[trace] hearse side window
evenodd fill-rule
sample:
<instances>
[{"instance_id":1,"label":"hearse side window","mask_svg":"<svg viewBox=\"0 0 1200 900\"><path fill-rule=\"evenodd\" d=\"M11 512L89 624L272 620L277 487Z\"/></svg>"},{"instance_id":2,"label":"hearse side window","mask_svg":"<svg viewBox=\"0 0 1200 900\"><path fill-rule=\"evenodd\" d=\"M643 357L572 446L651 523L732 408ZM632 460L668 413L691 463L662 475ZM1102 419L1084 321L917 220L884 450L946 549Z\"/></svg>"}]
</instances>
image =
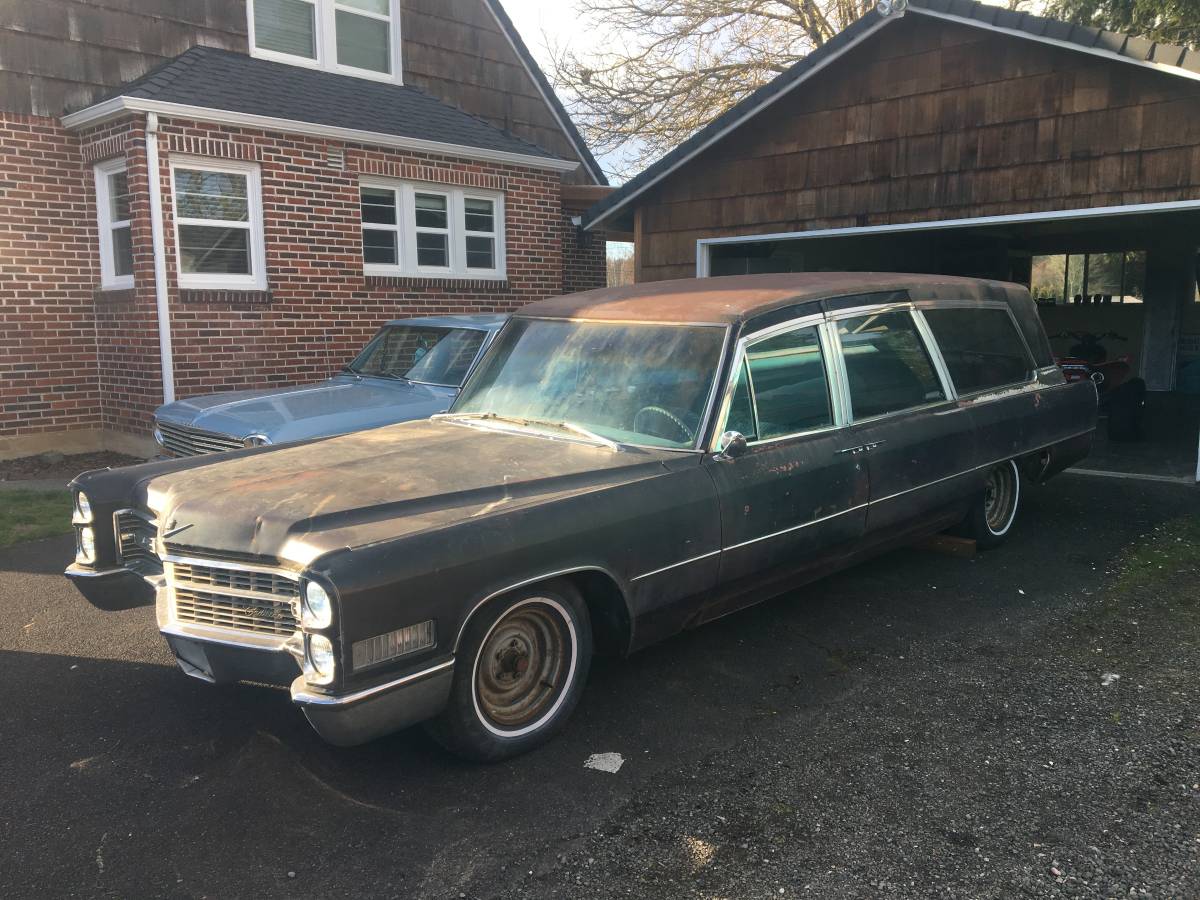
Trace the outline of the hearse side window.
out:
<instances>
[{"instance_id":1,"label":"hearse side window","mask_svg":"<svg viewBox=\"0 0 1200 900\"><path fill-rule=\"evenodd\" d=\"M925 310L923 314L934 335L957 391L964 394L1026 381L1030 377L1033 366L1024 344L1007 310L999 309L940 308Z\"/></svg>"},{"instance_id":2,"label":"hearse side window","mask_svg":"<svg viewBox=\"0 0 1200 900\"><path fill-rule=\"evenodd\" d=\"M853 418L859 420L919 406L945 399L945 394L911 314L904 309L839 319L837 326L845 364Z\"/></svg>"},{"instance_id":3,"label":"hearse side window","mask_svg":"<svg viewBox=\"0 0 1200 900\"><path fill-rule=\"evenodd\" d=\"M795 329L763 339L747 347L746 356L757 424L757 438L762 440L794 434L832 424L832 417L826 371L817 330L813 325Z\"/></svg>"},{"instance_id":4,"label":"hearse side window","mask_svg":"<svg viewBox=\"0 0 1200 900\"><path fill-rule=\"evenodd\" d=\"M743 360L735 377L730 406L724 430L738 431L748 441L757 441L757 428L749 386L747 363Z\"/></svg>"}]
</instances>

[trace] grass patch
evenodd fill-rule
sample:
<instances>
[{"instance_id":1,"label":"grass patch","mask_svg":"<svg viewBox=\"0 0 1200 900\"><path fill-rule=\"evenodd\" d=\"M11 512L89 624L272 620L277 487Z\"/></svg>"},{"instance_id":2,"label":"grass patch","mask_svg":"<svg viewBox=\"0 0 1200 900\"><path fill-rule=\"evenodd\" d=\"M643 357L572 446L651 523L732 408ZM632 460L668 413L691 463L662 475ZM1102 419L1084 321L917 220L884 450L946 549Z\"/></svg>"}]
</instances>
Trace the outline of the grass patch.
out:
<instances>
[{"instance_id":1,"label":"grass patch","mask_svg":"<svg viewBox=\"0 0 1200 900\"><path fill-rule=\"evenodd\" d=\"M0 548L21 542L41 539L71 532L71 494L66 491L5 490L0 491Z\"/></svg>"},{"instance_id":2,"label":"grass patch","mask_svg":"<svg viewBox=\"0 0 1200 900\"><path fill-rule=\"evenodd\" d=\"M1132 546L1121 561L1121 571L1112 588L1112 593L1117 596L1129 596L1164 586L1185 576L1200 572L1200 517L1186 516L1167 521L1156 527L1151 535Z\"/></svg>"}]
</instances>

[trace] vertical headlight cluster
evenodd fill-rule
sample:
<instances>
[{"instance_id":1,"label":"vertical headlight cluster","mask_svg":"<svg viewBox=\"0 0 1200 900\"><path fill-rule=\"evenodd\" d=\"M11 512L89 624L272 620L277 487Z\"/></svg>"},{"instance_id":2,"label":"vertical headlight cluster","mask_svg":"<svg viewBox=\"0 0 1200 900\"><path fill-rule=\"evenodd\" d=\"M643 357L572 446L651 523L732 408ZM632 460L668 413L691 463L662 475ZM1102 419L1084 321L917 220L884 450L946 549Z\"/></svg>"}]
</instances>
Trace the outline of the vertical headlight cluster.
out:
<instances>
[{"instance_id":1,"label":"vertical headlight cluster","mask_svg":"<svg viewBox=\"0 0 1200 900\"><path fill-rule=\"evenodd\" d=\"M301 627L305 631L303 667L305 678L311 685L327 685L333 683L336 673L336 656L331 638L324 634L313 633L330 627L333 620L333 600L324 585L312 580L306 580L303 584L301 603Z\"/></svg>"},{"instance_id":2,"label":"vertical headlight cluster","mask_svg":"<svg viewBox=\"0 0 1200 900\"><path fill-rule=\"evenodd\" d=\"M78 491L75 496L73 505L72 524L76 527L77 562L88 565L94 564L96 560L96 551L95 534L92 509L88 496L82 491Z\"/></svg>"}]
</instances>

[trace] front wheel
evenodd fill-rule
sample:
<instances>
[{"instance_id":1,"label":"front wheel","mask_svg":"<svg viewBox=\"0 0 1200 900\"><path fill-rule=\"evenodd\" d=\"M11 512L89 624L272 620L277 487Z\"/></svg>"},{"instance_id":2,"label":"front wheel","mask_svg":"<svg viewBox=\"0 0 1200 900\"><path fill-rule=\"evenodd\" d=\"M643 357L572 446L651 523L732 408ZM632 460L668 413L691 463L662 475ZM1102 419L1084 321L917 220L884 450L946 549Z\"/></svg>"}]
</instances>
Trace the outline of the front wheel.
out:
<instances>
[{"instance_id":1,"label":"front wheel","mask_svg":"<svg viewBox=\"0 0 1200 900\"><path fill-rule=\"evenodd\" d=\"M547 741L564 725L578 702L590 665L593 643L587 604L570 582L552 581L497 599L472 617L459 645L453 683L447 707L426 729L443 746L462 757L479 761L495 761L518 755Z\"/></svg>"},{"instance_id":2,"label":"front wheel","mask_svg":"<svg viewBox=\"0 0 1200 900\"><path fill-rule=\"evenodd\" d=\"M1021 480L1016 460L1010 460L996 466L989 471L983 492L975 499L961 529L964 536L973 538L980 549L988 549L1003 543L1011 529L1016 517L1019 505Z\"/></svg>"}]
</instances>

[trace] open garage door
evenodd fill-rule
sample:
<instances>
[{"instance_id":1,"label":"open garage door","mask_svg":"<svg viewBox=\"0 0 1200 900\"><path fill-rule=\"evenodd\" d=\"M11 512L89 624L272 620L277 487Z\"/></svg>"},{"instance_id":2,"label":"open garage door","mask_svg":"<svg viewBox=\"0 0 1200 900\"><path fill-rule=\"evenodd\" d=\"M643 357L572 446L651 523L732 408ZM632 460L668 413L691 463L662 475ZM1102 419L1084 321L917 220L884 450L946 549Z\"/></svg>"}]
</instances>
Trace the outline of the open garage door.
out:
<instances>
[{"instance_id":1,"label":"open garage door","mask_svg":"<svg viewBox=\"0 0 1200 900\"><path fill-rule=\"evenodd\" d=\"M699 276L794 271L900 271L960 275L1014 281L1030 286L1057 356L1079 373L1097 373L1102 393L1101 421L1094 452L1083 466L1092 470L1175 480L1200 481L1200 293L1197 289L1197 248L1200 244L1200 200L1146 205L713 239L699 241L697 263Z\"/></svg>"}]
</instances>

